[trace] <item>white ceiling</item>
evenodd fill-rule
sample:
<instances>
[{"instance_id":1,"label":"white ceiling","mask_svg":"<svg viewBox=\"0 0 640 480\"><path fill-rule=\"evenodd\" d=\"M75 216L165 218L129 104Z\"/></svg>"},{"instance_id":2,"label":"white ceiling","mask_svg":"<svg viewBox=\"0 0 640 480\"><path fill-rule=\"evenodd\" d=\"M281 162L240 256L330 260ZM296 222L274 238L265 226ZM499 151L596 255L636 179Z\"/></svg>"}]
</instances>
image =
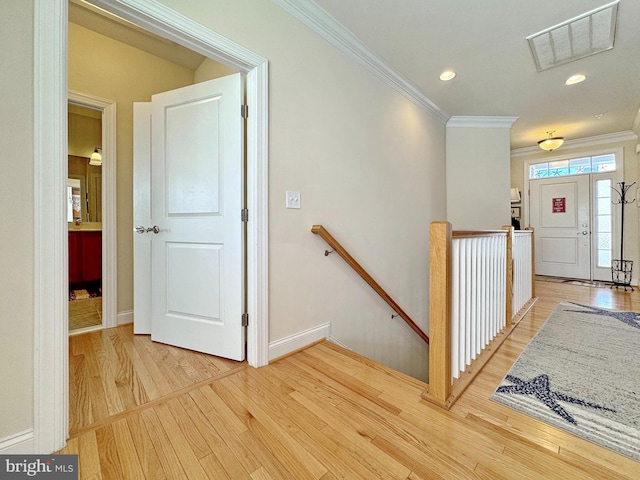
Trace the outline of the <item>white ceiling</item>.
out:
<instances>
[{"instance_id":1,"label":"white ceiling","mask_svg":"<svg viewBox=\"0 0 640 480\"><path fill-rule=\"evenodd\" d=\"M618 7L617 32L613 49L538 73L526 37L607 4L610 0L315 0L315 2L417 87L435 104L450 115L463 116L519 116L512 128L511 149L534 146L550 129L569 140L632 130L640 105L640 0L621 0ZM565 86L564 81L575 73L585 73L588 79L579 85ZM440 72L451 68L458 73L454 80L445 83L439 80ZM597 114L604 114L600 120L596 119Z\"/></svg>"}]
</instances>

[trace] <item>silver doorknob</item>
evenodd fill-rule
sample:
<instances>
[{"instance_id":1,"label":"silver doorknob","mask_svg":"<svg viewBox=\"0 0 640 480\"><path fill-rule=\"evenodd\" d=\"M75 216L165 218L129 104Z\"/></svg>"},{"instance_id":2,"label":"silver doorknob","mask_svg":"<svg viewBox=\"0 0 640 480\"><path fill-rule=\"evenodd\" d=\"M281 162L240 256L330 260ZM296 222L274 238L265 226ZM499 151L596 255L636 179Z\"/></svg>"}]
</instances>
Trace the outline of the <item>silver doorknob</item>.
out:
<instances>
[{"instance_id":1,"label":"silver doorknob","mask_svg":"<svg viewBox=\"0 0 640 480\"><path fill-rule=\"evenodd\" d=\"M578 232L577 235L588 235L588 231L581 231L583 232Z\"/></svg>"},{"instance_id":2,"label":"silver doorknob","mask_svg":"<svg viewBox=\"0 0 640 480\"><path fill-rule=\"evenodd\" d=\"M146 228L142 226L138 226L133 229L136 233L141 234L151 232L155 233L153 234L157 234L161 231L160 230L159 226L155 225L152 227L148 227Z\"/></svg>"}]
</instances>

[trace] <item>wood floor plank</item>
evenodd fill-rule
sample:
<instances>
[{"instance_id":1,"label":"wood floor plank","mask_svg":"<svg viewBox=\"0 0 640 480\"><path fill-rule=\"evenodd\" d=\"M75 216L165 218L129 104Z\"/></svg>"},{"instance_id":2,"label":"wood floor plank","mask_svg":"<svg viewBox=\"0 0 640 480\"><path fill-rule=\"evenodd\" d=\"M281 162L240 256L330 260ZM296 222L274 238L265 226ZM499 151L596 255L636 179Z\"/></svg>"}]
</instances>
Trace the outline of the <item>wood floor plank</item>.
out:
<instances>
[{"instance_id":1,"label":"wood floor plank","mask_svg":"<svg viewBox=\"0 0 640 480\"><path fill-rule=\"evenodd\" d=\"M128 426L137 456L142 469L148 479L154 479L163 480L167 479L161 463L150 436L139 413L135 413L126 417L127 426Z\"/></svg>"},{"instance_id":2,"label":"wood floor plank","mask_svg":"<svg viewBox=\"0 0 640 480\"><path fill-rule=\"evenodd\" d=\"M70 412L69 421L69 427L72 431L79 428L84 424L94 422L93 411L89 395L89 389L88 385L89 381L84 354L70 356L69 363L69 378L70 384L75 386L75 388L70 388L69 393Z\"/></svg>"},{"instance_id":3,"label":"wood floor plank","mask_svg":"<svg viewBox=\"0 0 640 480\"><path fill-rule=\"evenodd\" d=\"M161 397L162 395L162 386L157 384L162 381L158 376L154 376L147 366L145 359L141 357L133 341L129 346L130 348L129 353L132 362L135 367L135 373L139 380L141 387L146 395L147 401L151 401ZM168 388L163 391L168 393L172 390ZM141 399L139 399L139 404L146 403Z\"/></svg>"},{"instance_id":4,"label":"wood floor plank","mask_svg":"<svg viewBox=\"0 0 640 480\"><path fill-rule=\"evenodd\" d=\"M634 461L628 458L622 457L609 450L602 449L597 458L591 457L592 453L589 448L585 449L579 448L572 449L561 447L559 453L563 460L579 469L584 469L597 474L597 478L605 478L613 480L620 479L636 479L640 478L640 463Z\"/></svg>"},{"instance_id":5,"label":"wood floor plank","mask_svg":"<svg viewBox=\"0 0 640 480\"><path fill-rule=\"evenodd\" d=\"M96 429L96 439L100 461L100 472L104 478L113 479L125 479L124 474L120 460L119 453L115 441L112 424L110 424Z\"/></svg>"},{"instance_id":6,"label":"wood floor plank","mask_svg":"<svg viewBox=\"0 0 640 480\"><path fill-rule=\"evenodd\" d=\"M269 477L275 480L287 480L295 477L292 474L278 459L267 446L259 438L255 436L254 432L249 429L239 436L240 439L247 448L253 452L260 465L257 470L262 469L268 473Z\"/></svg>"},{"instance_id":7,"label":"wood floor plank","mask_svg":"<svg viewBox=\"0 0 640 480\"><path fill-rule=\"evenodd\" d=\"M211 388L206 387L190 392L189 396L212 429L206 429L210 445L225 444L248 474L260 468L261 464L252 450L241 440L240 435L247 431L247 427L235 417L233 413ZM217 454L222 450L212 449ZM202 428L204 423L197 423ZM201 429L201 433L206 433Z\"/></svg>"},{"instance_id":8,"label":"wood floor plank","mask_svg":"<svg viewBox=\"0 0 640 480\"><path fill-rule=\"evenodd\" d=\"M124 407L118 391L116 380L116 373L119 367L117 361L114 361L116 356L107 334L103 335L91 335L91 340L94 350L92 357L94 357L96 361L99 374L99 380L101 381L103 390L105 392L104 399L106 403L109 415L112 415L124 411Z\"/></svg>"},{"instance_id":9,"label":"wood floor plank","mask_svg":"<svg viewBox=\"0 0 640 480\"><path fill-rule=\"evenodd\" d=\"M115 371L115 383L122 405L122 411L132 408L150 401L133 366L130 356L125 346L116 332L110 331L109 338L111 342L111 347L116 357L117 368Z\"/></svg>"},{"instance_id":10,"label":"wood floor plank","mask_svg":"<svg viewBox=\"0 0 640 480\"><path fill-rule=\"evenodd\" d=\"M304 351L297 354L295 359L289 359L292 361L298 361L302 363L304 367L314 369L314 379L318 380L329 388L344 400L350 398L364 399L383 408L392 415L397 415L401 410L396 406L380 398L381 391L371 387L365 383L355 378L345 374L325 363L314 359Z\"/></svg>"},{"instance_id":11,"label":"wood floor plank","mask_svg":"<svg viewBox=\"0 0 640 480\"><path fill-rule=\"evenodd\" d=\"M504 455L516 460L520 465L524 465L530 469L534 469L540 476L548 478L554 476L561 478L568 478L576 473L576 466L556 461L557 457L547 451L540 451L534 458L531 454L531 450L518 443L514 442L505 448ZM601 478L596 471L579 468L579 473L582 479L587 480L597 480ZM613 480L613 476L609 474L608 478Z\"/></svg>"},{"instance_id":12,"label":"wood floor plank","mask_svg":"<svg viewBox=\"0 0 640 480\"><path fill-rule=\"evenodd\" d=\"M170 391L183 388L191 383L189 379L181 372L169 350L166 345L153 342L146 335L140 345L145 348L147 353L158 368L159 374L166 382Z\"/></svg>"},{"instance_id":13,"label":"wood floor plank","mask_svg":"<svg viewBox=\"0 0 640 480\"><path fill-rule=\"evenodd\" d=\"M461 465L454 462L438 461L437 457L424 454L424 451L420 452L412 446L400 440L392 441L382 437L376 437L372 443L378 448L399 461L417 474L425 478L436 479L456 478L473 479L477 478L473 472L466 469Z\"/></svg>"},{"instance_id":14,"label":"wood floor plank","mask_svg":"<svg viewBox=\"0 0 640 480\"><path fill-rule=\"evenodd\" d=\"M375 478L405 478L411 470L372 445L369 437L363 432L347 427L343 419L333 408L329 407L307 390L307 395L297 391L290 395L313 413L324 420L328 424L322 431L350 452L368 469L374 472Z\"/></svg>"},{"instance_id":15,"label":"wood floor plank","mask_svg":"<svg viewBox=\"0 0 640 480\"><path fill-rule=\"evenodd\" d=\"M163 395L166 395L179 388L170 383L161 370L156 358L152 353L149 345L150 341L148 336L136 336L133 343L136 354L136 359L140 359L145 369L153 380L155 384L156 389L159 394L157 397L153 397L149 390L147 395L151 398L158 398Z\"/></svg>"},{"instance_id":16,"label":"wood floor plank","mask_svg":"<svg viewBox=\"0 0 640 480\"><path fill-rule=\"evenodd\" d=\"M235 448L240 444L240 440L236 436L232 439L227 435L227 442L223 439L208 419L197 406L195 401L189 396L183 396L178 399L185 412L193 422L196 428L202 436L212 454L217 457L218 463L222 466L229 477L235 480L248 480L250 477L249 472L254 471L259 463L256 461L250 462L248 456L244 453L242 448Z\"/></svg>"},{"instance_id":17,"label":"wood floor plank","mask_svg":"<svg viewBox=\"0 0 640 480\"><path fill-rule=\"evenodd\" d=\"M250 422L249 426L256 436L267 439L264 443L268 443L273 454L281 460L296 478L308 478L317 479L322 477L327 472L327 468L295 440L295 434L300 431L299 427L284 414L274 415L276 409L270 409L268 404L260 394L256 396L246 394L238 384L247 385L249 374L245 371L241 378L228 378L222 381L227 389L239 399L248 410L254 420ZM276 449L276 443L282 447ZM260 389L254 385L254 389Z\"/></svg>"},{"instance_id":18,"label":"wood floor plank","mask_svg":"<svg viewBox=\"0 0 640 480\"><path fill-rule=\"evenodd\" d=\"M120 464L122 468L123 476L126 480L144 480L145 477L126 419L121 419L112 423L114 441L120 460Z\"/></svg>"},{"instance_id":19,"label":"wood floor plank","mask_svg":"<svg viewBox=\"0 0 640 480\"><path fill-rule=\"evenodd\" d=\"M85 410L74 412L78 425L84 425L92 423L101 418L105 418L109 416L109 409L106 399L107 396L98 361L98 357L92 347L93 343L92 339L93 334L86 334L86 343L91 350L85 354L85 365L87 382L86 386L80 385L70 384L70 389L80 390L86 388L86 396L90 399L91 411Z\"/></svg>"},{"instance_id":20,"label":"wood floor plank","mask_svg":"<svg viewBox=\"0 0 640 480\"><path fill-rule=\"evenodd\" d=\"M100 459L95 431L92 431L78 438L79 468L82 478L91 478L93 477L102 478L101 471Z\"/></svg>"},{"instance_id":21,"label":"wood floor plank","mask_svg":"<svg viewBox=\"0 0 640 480\"><path fill-rule=\"evenodd\" d=\"M215 455L212 453L203 457L198 460L202 469L211 480L235 480L227 472L218 459Z\"/></svg>"},{"instance_id":22,"label":"wood floor plank","mask_svg":"<svg viewBox=\"0 0 640 480\"><path fill-rule=\"evenodd\" d=\"M193 420L186 411L177 397L166 402L166 404L170 412L189 444L191 449L197 458L200 459L212 453L211 449L204 438L198 430Z\"/></svg>"},{"instance_id":23,"label":"wood floor plank","mask_svg":"<svg viewBox=\"0 0 640 480\"><path fill-rule=\"evenodd\" d=\"M188 479L182 467L179 459L175 452L166 432L163 428L153 408L142 410L141 414L142 420L157 454L157 457L167 479Z\"/></svg>"},{"instance_id":24,"label":"wood floor plank","mask_svg":"<svg viewBox=\"0 0 640 480\"><path fill-rule=\"evenodd\" d=\"M265 467L260 467L260 468L253 472L251 475L252 480L271 480L273 479L264 468Z\"/></svg>"},{"instance_id":25,"label":"wood floor plank","mask_svg":"<svg viewBox=\"0 0 640 480\"><path fill-rule=\"evenodd\" d=\"M171 444L176 455L188 479L201 480L206 480L207 476L201 466L195 453L192 449L191 445L178 423L173 416L166 403L162 403L154 407L158 420Z\"/></svg>"}]
</instances>

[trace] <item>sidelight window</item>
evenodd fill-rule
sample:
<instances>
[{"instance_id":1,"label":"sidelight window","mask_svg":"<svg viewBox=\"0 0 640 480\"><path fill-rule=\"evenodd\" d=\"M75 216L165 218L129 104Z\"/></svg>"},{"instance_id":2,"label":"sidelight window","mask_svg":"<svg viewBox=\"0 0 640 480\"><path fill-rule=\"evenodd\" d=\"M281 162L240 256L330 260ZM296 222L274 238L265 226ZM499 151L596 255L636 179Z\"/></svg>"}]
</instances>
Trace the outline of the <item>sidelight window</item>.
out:
<instances>
[{"instance_id":1,"label":"sidelight window","mask_svg":"<svg viewBox=\"0 0 640 480\"><path fill-rule=\"evenodd\" d=\"M611 267L612 246L612 199L611 195L612 189L612 179L603 179L595 181L595 224L596 230L595 234L597 267L603 268L607 268Z\"/></svg>"}]
</instances>

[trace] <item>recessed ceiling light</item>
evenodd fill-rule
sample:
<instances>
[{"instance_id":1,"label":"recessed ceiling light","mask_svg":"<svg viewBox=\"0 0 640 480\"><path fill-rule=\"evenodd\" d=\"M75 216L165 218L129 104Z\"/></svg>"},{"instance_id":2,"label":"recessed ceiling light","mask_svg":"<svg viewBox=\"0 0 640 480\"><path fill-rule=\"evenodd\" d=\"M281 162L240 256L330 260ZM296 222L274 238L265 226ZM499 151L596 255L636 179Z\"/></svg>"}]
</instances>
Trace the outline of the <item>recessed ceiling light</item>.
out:
<instances>
[{"instance_id":1,"label":"recessed ceiling light","mask_svg":"<svg viewBox=\"0 0 640 480\"><path fill-rule=\"evenodd\" d=\"M457 74L453 71L450 70L442 72L439 78L443 81L448 81L453 79L456 75Z\"/></svg>"},{"instance_id":2,"label":"recessed ceiling light","mask_svg":"<svg viewBox=\"0 0 640 480\"><path fill-rule=\"evenodd\" d=\"M570 77L565 81L565 85L572 85L580 83L586 80L586 75L582 74L575 74L577 75L573 75Z\"/></svg>"}]
</instances>

